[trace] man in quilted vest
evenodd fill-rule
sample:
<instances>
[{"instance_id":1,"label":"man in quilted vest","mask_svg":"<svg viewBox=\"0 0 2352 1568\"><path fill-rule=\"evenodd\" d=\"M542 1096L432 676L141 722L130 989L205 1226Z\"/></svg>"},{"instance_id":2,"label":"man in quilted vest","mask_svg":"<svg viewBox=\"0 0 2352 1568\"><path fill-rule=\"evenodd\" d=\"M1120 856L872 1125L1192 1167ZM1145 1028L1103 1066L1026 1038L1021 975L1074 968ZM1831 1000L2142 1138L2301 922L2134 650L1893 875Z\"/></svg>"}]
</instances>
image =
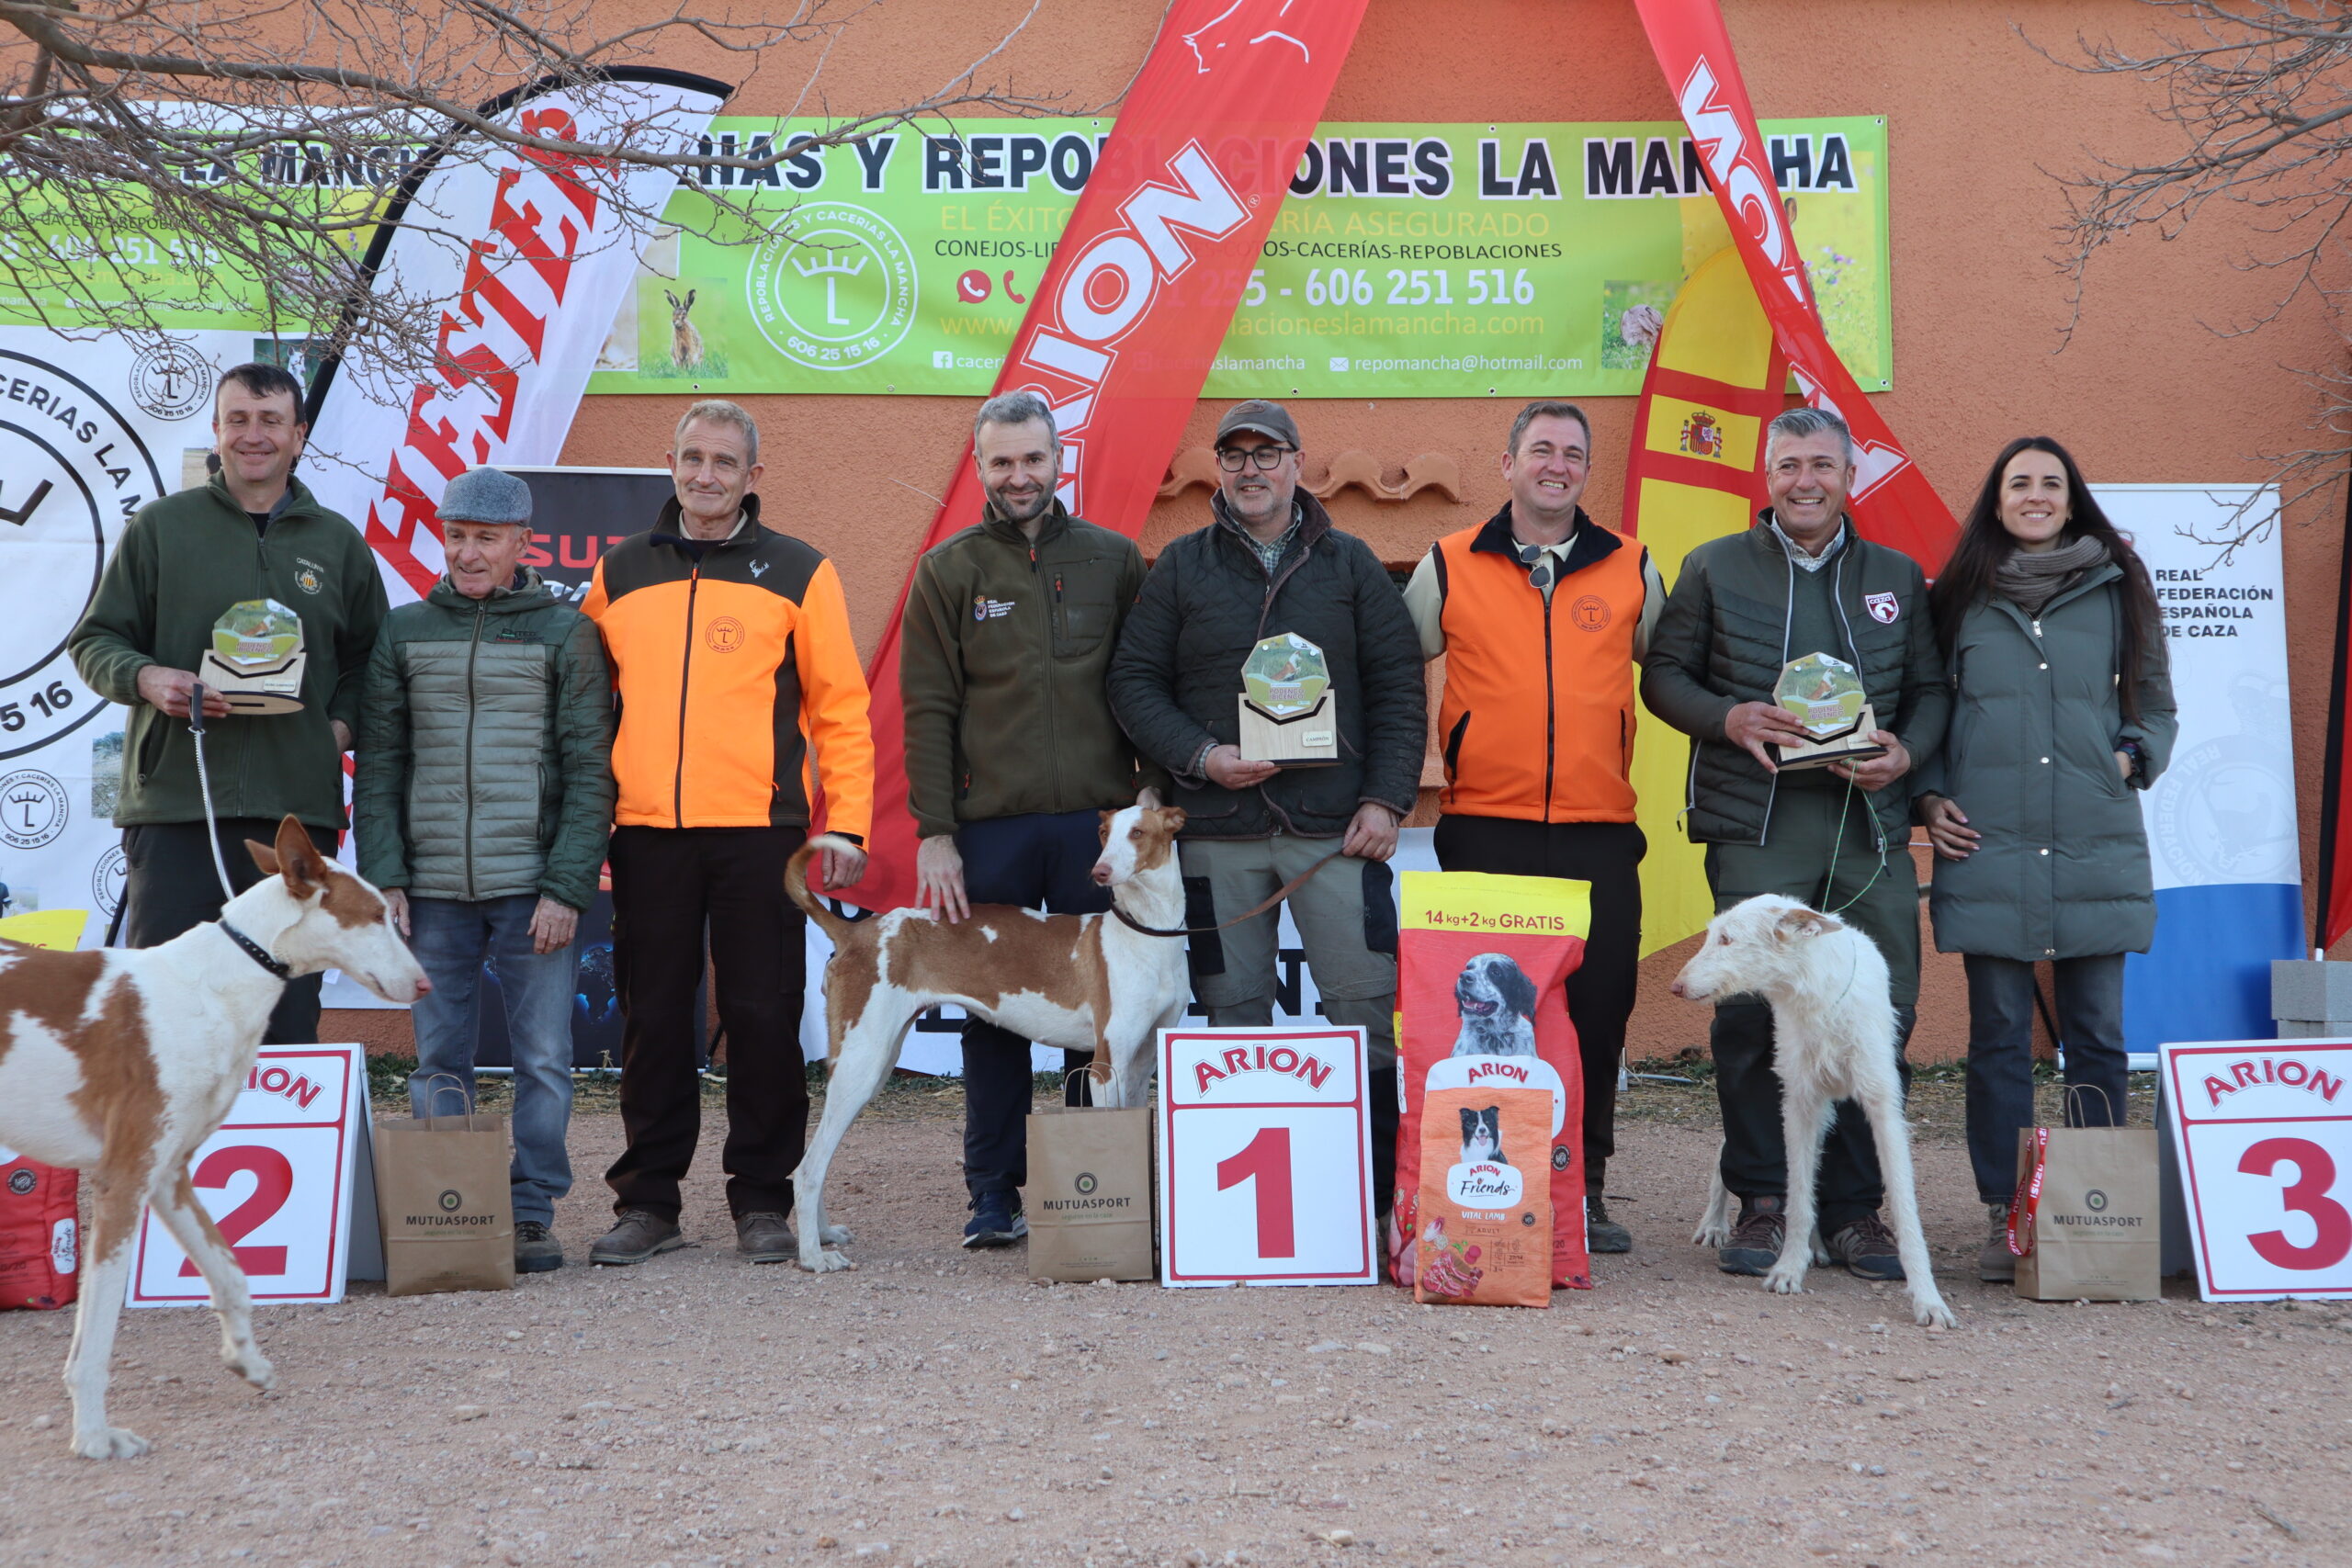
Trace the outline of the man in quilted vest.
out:
<instances>
[{"instance_id":1,"label":"man in quilted vest","mask_svg":"<svg viewBox=\"0 0 2352 1568\"><path fill-rule=\"evenodd\" d=\"M548 1230L554 1204L571 1186L565 1143L571 1096L571 1022L576 988L578 918L594 897L614 807L611 679L596 626L519 562L531 538L531 494L522 479L486 467L451 479L439 507L447 571L424 601L398 607L385 621L368 670L354 801L360 871L381 888L435 989L411 1010L419 1066L412 1092L416 1114L429 1113L437 1074L454 1075L472 1101L476 991L486 960L500 984L512 1043L515 1092L511 1179L518 1273L559 1269L563 1254Z\"/></svg>"}]
</instances>

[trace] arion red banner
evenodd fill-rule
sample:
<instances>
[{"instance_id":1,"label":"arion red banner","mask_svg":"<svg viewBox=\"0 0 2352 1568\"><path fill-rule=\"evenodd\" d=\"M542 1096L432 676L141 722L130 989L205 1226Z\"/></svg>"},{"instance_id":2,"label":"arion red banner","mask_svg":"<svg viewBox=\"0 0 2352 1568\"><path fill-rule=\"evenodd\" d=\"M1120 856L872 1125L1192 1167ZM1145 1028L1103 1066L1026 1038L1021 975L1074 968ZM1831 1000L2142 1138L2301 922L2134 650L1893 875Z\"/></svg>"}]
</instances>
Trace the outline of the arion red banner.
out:
<instances>
[{"instance_id":1,"label":"arion red banner","mask_svg":"<svg viewBox=\"0 0 2352 1568\"><path fill-rule=\"evenodd\" d=\"M1071 513L1133 536L1137 535L1360 21L1365 0L1178 0L1170 8L1040 283L994 390L1034 389L1052 406L1064 446L1061 499ZM871 870L845 897L879 910L914 901L914 827L908 811L899 666L903 587L870 669L876 789ZM923 549L979 520L984 498L967 445Z\"/></svg>"},{"instance_id":2,"label":"arion red banner","mask_svg":"<svg viewBox=\"0 0 2352 1568\"><path fill-rule=\"evenodd\" d=\"M1910 554L1932 578L1947 557L1958 529L1949 510L1863 394L1831 345L1812 301L1797 244L1791 232L1717 0L1636 0L1669 89L1699 150L1748 273L1807 402L1840 414L1853 431L1858 469L1849 510L1865 536Z\"/></svg>"}]
</instances>

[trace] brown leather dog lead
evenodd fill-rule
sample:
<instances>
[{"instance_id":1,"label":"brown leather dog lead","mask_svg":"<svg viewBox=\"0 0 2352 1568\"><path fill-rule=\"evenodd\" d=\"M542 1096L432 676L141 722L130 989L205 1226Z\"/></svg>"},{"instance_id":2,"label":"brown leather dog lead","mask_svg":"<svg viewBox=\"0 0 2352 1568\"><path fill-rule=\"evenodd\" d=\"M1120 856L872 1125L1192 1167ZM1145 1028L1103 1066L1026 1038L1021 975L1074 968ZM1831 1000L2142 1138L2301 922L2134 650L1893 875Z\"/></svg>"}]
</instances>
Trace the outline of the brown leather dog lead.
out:
<instances>
[{"instance_id":1,"label":"brown leather dog lead","mask_svg":"<svg viewBox=\"0 0 2352 1568\"><path fill-rule=\"evenodd\" d=\"M1345 854L1343 847L1326 855L1260 903L1243 913L1210 927L1154 928L1139 923L1114 904L1110 912L1124 924L1139 933L1159 937L1177 937L1219 931L1261 915L1280 903L1309 880L1326 865Z\"/></svg>"}]
</instances>

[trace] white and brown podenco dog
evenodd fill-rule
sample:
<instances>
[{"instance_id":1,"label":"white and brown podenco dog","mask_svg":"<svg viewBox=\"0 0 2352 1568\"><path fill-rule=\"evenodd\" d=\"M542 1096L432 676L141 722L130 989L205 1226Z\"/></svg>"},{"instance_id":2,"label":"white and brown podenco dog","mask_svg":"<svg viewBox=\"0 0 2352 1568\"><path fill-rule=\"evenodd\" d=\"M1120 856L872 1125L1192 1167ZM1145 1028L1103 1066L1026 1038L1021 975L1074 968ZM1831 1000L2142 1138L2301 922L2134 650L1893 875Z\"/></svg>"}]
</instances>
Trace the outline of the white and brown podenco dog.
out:
<instances>
[{"instance_id":1,"label":"white and brown podenco dog","mask_svg":"<svg viewBox=\"0 0 2352 1568\"><path fill-rule=\"evenodd\" d=\"M1766 894L1744 901L1712 919L1702 944L1671 985L1674 995L1701 1002L1742 994L1760 994L1770 1005L1774 1025L1773 1067L1781 1081L1788 1198L1784 1239L1778 1259L1763 1279L1767 1291L1798 1294L1810 1263L1816 1260L1816 1169L1838 1100L1853 1099L1870 1122L1916 1322L1951 1328L1957 1323L1937 1289L1917 1213L1913 1168L1896 1057L1896 1025L1885 958L1864 932L1791 898ZM1711 1195L1693 1240L1720 1247L1729 1239L1734 1209L1717 1166Z\"/></svg>"},{"instance_id":2,"label":"white and brown podenco dog","mask_svg":"<svg viewBox=\"0 0 2352 1568\"><path fill-rule=\"evenodd\" d=\"M835 947L824 976L831 1074L822 1119L794 1176L800 1266L817 1273L851 1267L845 1255L823 1250L824 1241L848 1241L847 1232L824 1225L823 1190L827 1168L847 1129L896 1065L905 1033L919 1013L948 1004L1044 1045L1091 1051L1098 1103L1116 1107L1144 1102L1156 1031L1179 1022L1189 989L1184 943L1180 937L1145 934L1112 915L1052 915L1005 906L973 905L968 919L950 925L928 910L903 908L858 923L841 919L810 895L804 880L809 857L839 840L820 836L797 851L785 874L787 893L827 933ZM1182 926L1184 897L1174 840L1186 818L1147 789L1133 807L1102 814L1103 847L1091 876L1112 891L1114 908L1139 925L1170 931Z\"/></svg>"},{"instance_id":3,"label":"white and brown podenco dog","mask_svg":"<svg viewBox=\"0 0 2352 1568\"><path fill-rule=\"evenodd\" d=\"M93 1204L85 1268L65 1378L74 1404L73 1450L89 1459L136 1457L150 1447L139 1435L107 1425L105 1404L110 1358L141 1204L151 1207L203 1274L222 1330L222 1359L240 1378L266 1392L275 1374L252 1337L248 1284L232 1252L195 1196L187 1169L194 1150L221 1122L253 1067L269 1018L289 978L338 967L387 1000L404 1006L429 990L429 982L390 923L383 897L363 880L322 857L291 815L278 828L276 848L247 842L266 878L226 904L221 916L153 949L52 952L0 942L0 1143L46 1163L90 1172Z\"/></svg>"}]
</instances>

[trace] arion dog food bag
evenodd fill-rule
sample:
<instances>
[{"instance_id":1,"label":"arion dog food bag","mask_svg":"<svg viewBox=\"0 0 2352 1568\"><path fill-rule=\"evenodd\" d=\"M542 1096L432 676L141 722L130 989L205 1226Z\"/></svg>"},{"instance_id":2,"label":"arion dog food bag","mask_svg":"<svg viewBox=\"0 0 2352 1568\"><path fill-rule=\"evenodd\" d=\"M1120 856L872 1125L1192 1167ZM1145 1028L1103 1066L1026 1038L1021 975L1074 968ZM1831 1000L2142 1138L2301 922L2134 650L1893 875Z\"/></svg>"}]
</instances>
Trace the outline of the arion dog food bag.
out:
<instances>
[{"instance_id":1,"label":"arion dog food bag","mask_svg":"<svg viewBox=\"0 0 2352 1568\"><path fill-rule=\"evenodd\" d=\"M1483 1087L1432 1089L1422 1105L1414 1289L1418 1303L1544 1307L1550 1304L1554 1224L1550 1171L1552 1095L1546 1089Z\"/></svg>"},{"instance_id":2,"label":"arion dog food bag","mask_svg":"<svg viewBox=\"0 0 2352 1568\"><path fill-rule=\"evenodd\" d=\"M1398 1066L1402 1113L1389 1255L1392 1276L1401 1284L1414 1284L1427 1108L1435 1093L1454 1089L1542 1089L1552 1096L1546 1156L1551 1174L1552 1284L1580 1289L1591 1287L1584 1231L1584 1171L1581 1153L1582 1081L1576 1033L1566 1010L1562 983L1580 964L1590 918L1588 883L1555 878L1407 871L1400 879Z\"/></svg>"},{"instance_id":3,"label":"arion dog food bag","mask_svg":"<svg viewBox=\"0 0 2352 1568\"><path fill-rule=\"evenodd\" d=\"M0 1147L0 1308L57 1309L74 1303L77 1292L77 1172L40 1164Z\"/></svg>"}]
</instances>

